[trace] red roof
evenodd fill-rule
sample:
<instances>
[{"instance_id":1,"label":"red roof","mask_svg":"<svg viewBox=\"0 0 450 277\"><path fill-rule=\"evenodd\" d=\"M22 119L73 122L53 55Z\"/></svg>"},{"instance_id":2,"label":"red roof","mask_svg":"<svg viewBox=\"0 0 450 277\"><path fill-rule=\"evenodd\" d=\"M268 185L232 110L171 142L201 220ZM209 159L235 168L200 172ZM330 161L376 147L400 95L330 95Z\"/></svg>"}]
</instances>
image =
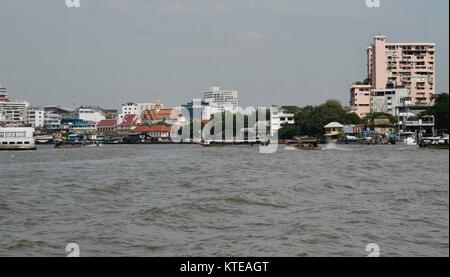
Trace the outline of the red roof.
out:
<instances>
[{"instance_id":1,"label":"red roof","mask_svg":"<svg viewBox=\"0 0 450 277\"><path fill-rule=\"evenodd\" d=\"M172 114L173 109L169 108L164 108L162 109L154 109L146 110L144 113L144 118L145 120L154 121L169 120L173 119L177 119L177 115L176 113Z\"/></svg>"},{"instance_id":2,"label":"red roof","mask_svg":"<svg viewBox=\"0 0 450 277\"><path fill-rule=\"evenodd\" d=\"M95 126L98 128L115 127L117 125L117 121L114 119L104 119L106 120L102 120Z\"/></svg>"},{"instance_id":3,"label":"red roof","mask_svg":"<svg viewBox=\"0 0 450 277\"><path fill-rule=\"evenodd\" d=\"M134 130L133 128L133 132L140 133L160 132L163 133L170 133L171 131L171 127L160 125L156 125L152 126L137 126Z\"/></svg>"},{"instance_id":4,"label":"red roof","mask_svg":"<svg viewBox=\"0 0 450 277\"><path fill-rule=\"evenodd\" d=\"M138 116L133 114L128 114L130 115L125 115L123 121L119 126L124 127L132 127L137 126Z\"/></svg>"}]
</instances>

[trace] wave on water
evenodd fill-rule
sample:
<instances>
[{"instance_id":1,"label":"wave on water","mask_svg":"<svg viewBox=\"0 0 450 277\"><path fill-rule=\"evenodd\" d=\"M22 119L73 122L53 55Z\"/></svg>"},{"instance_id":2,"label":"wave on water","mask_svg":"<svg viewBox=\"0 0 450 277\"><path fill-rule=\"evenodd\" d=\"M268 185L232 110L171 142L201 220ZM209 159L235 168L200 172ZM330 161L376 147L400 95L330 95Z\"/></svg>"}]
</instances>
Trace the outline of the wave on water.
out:
<instances>
[{"instance_id":1,"label":"wave on water","mask_svg":"<svg viewBox=\"0 0 450 277\"><path fill-rule=\"evenodd\" d=\"M322 150L329 150L346 151L352 151L356 149L351 149L340 146L335 143L327 143L329 144L325 144L322 148Z\"/></svg>"}]
</instances>

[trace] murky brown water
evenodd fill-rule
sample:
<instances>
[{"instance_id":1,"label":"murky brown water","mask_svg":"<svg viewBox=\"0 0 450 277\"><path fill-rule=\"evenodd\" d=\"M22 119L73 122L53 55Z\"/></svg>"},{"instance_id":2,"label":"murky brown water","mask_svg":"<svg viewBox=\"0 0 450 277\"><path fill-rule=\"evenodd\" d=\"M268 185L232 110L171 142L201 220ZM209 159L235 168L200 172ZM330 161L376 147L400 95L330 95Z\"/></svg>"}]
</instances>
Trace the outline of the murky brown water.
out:
<instances>
[{"instance_id":1,"label":"murky brown water","mask_svg":"<svg viewBox=\"0 0 450 277\"><path fill-rule=\"evenodd\" d=\"M65 247L68 242L78 242L82 256L340 256L366 256L365 247L369 243L380 244L381 256L449 256L449 151L422 150L403 146L346 146L330 147L325 151L309 152L281 150L274 154L259 154L257 147L203 148L199 146L144 145L140 146L111 146L66 150L57 150L51 147L40 147L36 152L0 152L0 256L66 256Z\"/></svg>"}]
</instances>

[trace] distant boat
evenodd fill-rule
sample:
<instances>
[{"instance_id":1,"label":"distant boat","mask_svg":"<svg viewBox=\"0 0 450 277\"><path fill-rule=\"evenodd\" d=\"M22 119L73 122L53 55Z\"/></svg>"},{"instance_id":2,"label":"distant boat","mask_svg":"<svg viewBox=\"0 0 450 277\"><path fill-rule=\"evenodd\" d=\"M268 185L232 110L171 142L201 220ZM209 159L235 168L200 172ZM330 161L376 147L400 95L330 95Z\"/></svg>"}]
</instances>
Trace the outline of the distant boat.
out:
<instances>
[{"instance_id":1,"label":"distant boat","mask_svg":"<svg viewBox=\"0 0 450 277\"><path fill-rule=\"evenodd\" d=\"M441 137L424 137L420 138L419 142L419 146L422 148L441 149L449 149L449 135L445 135Z\"/></svg>"},{"instance_id":2,"label":"distant boat","mask_svg":"<svg viewBox=\"0 0 450 277\"><path fill-rule=\"evenodd\" d=\"M35 130L34 128L10 127L0 128L0 150L36 150L34 135Z\"/></svg>"},{"instance_id":3,"label":"distant boat","mask_svg":"<svg viewBox=\"0 0 450 277\"><path fill-rule=\"evenodd\" d=\"M42 135L40 136L36 136L35 139L36 144L50 144L54 142L54 140L53 136L49 135Z\"/></svg>"},{"instance_id":4,"label":"distant boat","mask_svg":"<svg viewBox=\"0 0 450 277\"><path fill-rule=\"evenodd\" d=\"M321 150L320 146L320 142L318 139L314 138L312 138L304 137L297 140L288 140L284 141L284 144L295 147L296 149L301 150Z\"/></svg>"},{"instance_id":5,"label":"distant boat","mask_svg":"<svg viewBox=\"0 0 450 277\"><path fill-rule=\"evenodd\" d=\"M83 147L84 146L83 143L77 142L59 142L55 144L55 148L62 149L79 148Z\"/></svg>"}]
</instances>

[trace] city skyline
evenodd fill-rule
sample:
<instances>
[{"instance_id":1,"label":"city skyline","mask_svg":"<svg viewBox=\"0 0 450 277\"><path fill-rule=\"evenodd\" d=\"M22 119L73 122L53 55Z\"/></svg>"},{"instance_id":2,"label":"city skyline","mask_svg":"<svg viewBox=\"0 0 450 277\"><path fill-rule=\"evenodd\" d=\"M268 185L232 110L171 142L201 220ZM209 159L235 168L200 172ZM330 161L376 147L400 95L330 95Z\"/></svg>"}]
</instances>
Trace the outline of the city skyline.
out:
<instances>
[{"instance_id":1,"label":"city skyline","mask_svg":"<svg viewBox=\"0 0 450 277\"><path fill-rule=\"evenodd\" d=\"M211 85L239 90L241 106L298 105L320 104L327 99L336 99L348 106L348 89L352 82L365 79L367 63L364 54L374 35L384 34L393 42L411 42L416 41L437 43L436 92L448 91L448 24L448 2L439 0L429 1L382 1L382 8L366 8L364 1L354 0L343 3L303 1L191 1L187 3L176 1L107 1L99 0L83 1L80 9L68 9L62 1L7 1L0 2L0 9L8 11L0 20L0 29L3 41L0 45L0 84L7 86L11 99L23 99L38 106L53 105L72 106L75 99L77 105L96 104L113 109L129 101L150 102L159 97L166 106L178 106L201 96ZM426 19L427 13L433 13L433 21ZM423 20L409 21L422 15Z\"/></svg>"}]
</instances>

